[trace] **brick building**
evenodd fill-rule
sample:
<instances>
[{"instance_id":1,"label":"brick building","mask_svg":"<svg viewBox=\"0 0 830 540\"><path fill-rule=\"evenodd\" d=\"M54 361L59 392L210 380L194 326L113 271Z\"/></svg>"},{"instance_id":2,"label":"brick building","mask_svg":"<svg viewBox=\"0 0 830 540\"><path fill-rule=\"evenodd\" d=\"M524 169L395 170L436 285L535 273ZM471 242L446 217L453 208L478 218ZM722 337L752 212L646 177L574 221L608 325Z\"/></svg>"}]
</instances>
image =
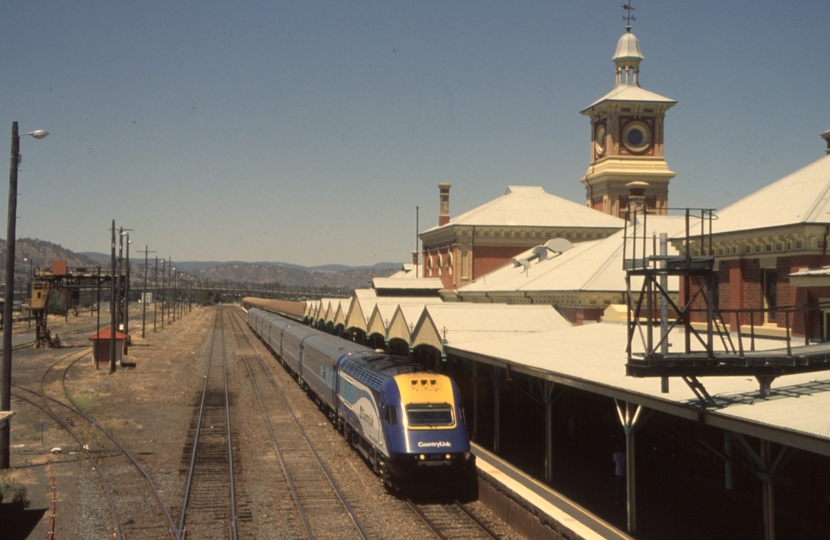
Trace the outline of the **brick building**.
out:
<instances>
[{"instance_id":1,"label":"brick building","mask_svg":"<svg viewBox=\"0 0 830 540\"><path fill-rule=\"evenodd\" d=\"M809 338L820 340L830 339L830 280L828 244L830 240L830 154L719 211L713 225L711 254L707 244L702 254L715 256L718 304L721 310L756 310L751 316L760 333L775 336L784 336L788 322L794 335ZM691 248L693 256L701 254L700 241L693 241ZM730 313L728 322L735 330L736 322L734 313ZM749 311L741 315L743 325L749 324ZM682 250L683 240L678 239L673 242ZM830 140L830 131L821 135Z\"/></svg>"},{"instance_id":2,"label":"brick building","mask_svg":"<svg viewBox=\"0 0 830 540\"><path fill-rule=\"evenodd\" d=\"M440 204L439 225L421 233L424 277L441 279L445 288L456 289L508 263L512 258L528 249L554 238L563 238L575 243L606 237L623 228L623 220L597 212L578 204L547 193L539 186L509 186L504 195L452 219L449 214L449 184L440 184Z\"/></svg>"}]
</instances>

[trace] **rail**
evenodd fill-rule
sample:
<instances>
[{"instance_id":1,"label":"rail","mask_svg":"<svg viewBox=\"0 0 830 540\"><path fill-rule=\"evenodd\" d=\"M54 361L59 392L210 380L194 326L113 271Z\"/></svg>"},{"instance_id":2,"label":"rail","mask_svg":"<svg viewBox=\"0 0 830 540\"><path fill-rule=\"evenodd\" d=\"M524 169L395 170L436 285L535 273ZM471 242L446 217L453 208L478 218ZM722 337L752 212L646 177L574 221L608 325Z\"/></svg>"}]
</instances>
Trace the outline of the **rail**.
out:
<instances>
[{"instance_id":1,"label":"rail","mask_svg":"<svg viewBox=\"0 0 830 540\"><path fill-rule=\"evenodd\" d=\"M332 489L361 536L366 540L370 537L333 477L302 427L297 417L285 398L259 354L255 354L261 369L266 375L269 382L309 450ZM245 364L253 388L268 428L269 433L294 501L303 522L308 538L314 538L309 518L302 504L299 488L292 475L285 454L278 441L257 384L246 355L240 348L239 354ZM243 336L249 347L253 349L250 339L244 331L244 327L239 321L239 314L231 319L240 331L234 334L239 346L239 335ZM304 476L310 471L304 470Z\"/></svg>"},{"instance_id":2,"label":"rail","mask_svg":"<svg viewBox=\"0 0 830 540\"><path fill-rule=\"evenodd\" d=\"M225 415L227 444L229 449L228 459L229 487L230 492L231 532L234 540L238 538L236 515L236 505L233 481L233 462L231 430L229 409L226 356L224 352L224 329L222 321L223 310L219 309L216 313L213 331L211 335L209 351L207 357L207 364L192 449L185 492L182 505L179 524L176 534L176 539L180 540L186 536L185 526L188 506L193 488L202 427L204 417L210 379L211 366L214 358L214 344L217 338L217 333L220 334L222 346L222 357Z\"/></svg>"},{"instance_id":3,"label":"rail","mask_svg":"<svg viewBox=\"0 0 830 540\"><path fill-rule=\"evenodd\" d=\"M452 538L458 538L462 533L464 538L474 538L483 534L489 538L496 539L501 538L462 504L456 500L451 504L436 504L428 505L415 503L412 499L407 498L406 503L415 513L434 533L440 540L449 540L450 536L444 533L452 534ZM454 525L445 524L442 526L437 523L439 513L441 518L449 518ZM431 518L427 513L428 511L432 516ZM451 528L452 532L446 531Z\"/></svg>"},{"instance_id":4,"label":"rail","mask_svg":"<svg viewBox=\"0 0 830 540\"><path fill-rule=\"evenodd\" d=\"M123 540L123 535L114 502L111 489L101 468L79 436L57 415L49 404L49 399L45 392L45 380L50 370L59 363L72 356L71 354L60 359L46 370L41 378L40 395L44 405L48 409L48 413L56 421L73 437L92 464L101 481L109 506L114 528L115 537L119 540ZM26 389L24 389L36 394L36 392Z\"/></svg>"}]
</instances>

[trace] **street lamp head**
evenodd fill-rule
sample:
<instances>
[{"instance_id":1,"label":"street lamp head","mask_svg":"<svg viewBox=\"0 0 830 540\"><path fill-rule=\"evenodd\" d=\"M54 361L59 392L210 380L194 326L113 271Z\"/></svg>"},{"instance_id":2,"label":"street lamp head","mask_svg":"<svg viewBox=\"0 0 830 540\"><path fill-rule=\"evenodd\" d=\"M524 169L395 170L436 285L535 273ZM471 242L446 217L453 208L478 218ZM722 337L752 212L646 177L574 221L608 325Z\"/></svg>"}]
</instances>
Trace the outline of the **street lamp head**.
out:
<instances>
[{"instance_id":1,"label":"street lamp head","mask_svg":"<svg viewBox=\"0 0 830 540\"><path fill-rule=\"evenodd\" d=\"M49 135L49 132L46 130L37 130L30 132L25 134L25 135L29 135L36 139L42 139Z\"/></svg>"}]
</instances>

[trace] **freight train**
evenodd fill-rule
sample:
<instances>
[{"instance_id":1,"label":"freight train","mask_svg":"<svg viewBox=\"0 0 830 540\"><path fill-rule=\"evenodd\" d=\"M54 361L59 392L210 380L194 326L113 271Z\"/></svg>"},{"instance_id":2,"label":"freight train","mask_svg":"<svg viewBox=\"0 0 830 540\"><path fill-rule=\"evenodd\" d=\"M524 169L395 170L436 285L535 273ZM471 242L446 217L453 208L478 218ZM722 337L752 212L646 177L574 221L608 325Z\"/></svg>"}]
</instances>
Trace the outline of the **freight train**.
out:
<instances>
[{"instance_id":1,"label":"freight train","mask_svg":"<svg viewBox=\"0 0 830 540\"><path fill-rule=\"evenodd\" d=\"M456 384L447 376L429 371L409 359L390 355L325 333L267 311L255 308L248 311L247 322L252 329L302 387L307 391L352 446L358 450L388 486L433 472L450 473L465 476L475 474L475 463L462 410L460 394Z\"/></svg>"}]
</instances>

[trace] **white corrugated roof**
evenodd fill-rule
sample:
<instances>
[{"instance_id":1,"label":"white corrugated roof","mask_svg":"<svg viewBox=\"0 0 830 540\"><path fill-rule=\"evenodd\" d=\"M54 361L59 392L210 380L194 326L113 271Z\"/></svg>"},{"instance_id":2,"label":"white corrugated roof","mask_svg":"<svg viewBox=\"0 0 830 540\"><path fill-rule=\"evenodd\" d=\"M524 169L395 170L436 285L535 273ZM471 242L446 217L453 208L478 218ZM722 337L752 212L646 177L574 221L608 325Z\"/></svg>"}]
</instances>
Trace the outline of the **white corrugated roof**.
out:
<instances>
[{"instance_id":1,"label":"white corrugated roof","mask_svg":"<svg viewBox=\"0 0 830 540\"><path fill-rule=\"evenodd\" d=\"M718 212L718 219L713 222L713 233L719 233L776 227L806 223L830 223L830 155L826 155L801 169L749 195Z\"/></svg>"},{"instance_id":2,"label":"white corrugated roof","mask_svg":"<svg viewBox=\"0 0 830 540\"><path fill-rule=\"evenodd\" d=\"M423 277L423 265L421 264L416 265L411 263L405 263L402 265L402 269L387 277L389 278L398 279L413 279L417 277Z\"/></svg>"},{"instance_id":3,"label":"white corrugated roof","mask_svg":"<svg viewBox=\"0 0 830 540\"><path fill-rule=\"evenodd\" d=\"M413 331L413 346L424 344L441 349L441 340L446 339L447 343L466 342L510 337L520 333L530 333L547 331L556 328L570 327L570 323L550 305L518 305L462 303L446 303L426 306Z\"/></svg>"},{"instance_id":4,"label":"white corrugated roof","mask_svg":"<svg viewBox=\"0 0 830 540\"><path fill-rule=\"evenodd\" d=\"M414 290L437 291L444 288L440 278L415 278L413 276L410 278L392 278L394 277L383 278L377 277L373 278L373 285L375 289L382 290L392 290L396 289L405 290Z\"/></svg>"},{"instance_id":5,"label":"white corrugated roof","mask_svg":"<svg viewBox=\"0 0 830 540\"><path fill-rule=\"evenodd\" d=\"M346 319L344 324L347 329L352 328L358 328L365 331L368 323L368 319L374 307L377 298L375 289L355 289Z\"/></svg>"},{"instance_id":6,"label":"white corrugated roof","mask_svg":"<svg viewBox=\"0 0 830 540\"><path fill-rule=\"evenodd\" d=\"M376 333L383 334L386 329L387 323L391 323L393 317L398 307L404 305L411 306L415 306L420 309L427 305L438 304L442 303L441 297L382 297L377 299L373 308L369 316L367 327L367 333Z\"/></svg>"},{"instance_id":7,"label":"white corrugated roof","mask_svg":"<svg viewBox=\"0 0 830 540\"><path fill-rule=\"evenodd\" d=\"M504 195L451 219L447 225L434 227L425 232L454 225L497 226L563 227L568 228L605 228L618 229L623 227L623 222L620 218L602 213L565 199L547 193L540 186L509 186Z\"/></svg>"},{"instance_id":8,"label":"white corrugated roof","mask_svg":"<svg viewBox=\"0 0 830 540\"><path fill-rule=\"evenodd\" d=\"M349 298L322 298L321 301L322 309L317 315L317 319L322 319L326 322L330 322L334 323L339 309L341 310L344 318L348 310L351 299Z\"/></svg>"},{"instance_id":9,"label":"white corrugated roof","mask_svg":"<svg viewBox=\"0 0 830 540\"><path fill-rule=\"evenodd\" d=\"M488 292L507 291L529 292L534 291L551 291L555 292L574 291L625 291L625 272L623 268L623 230L604 239L582 242L565 252L542 261L532 260L527 271L521 266L517 267L510 263L457 290L462 298L465 292L476 291ZM684 217L664 216L649 216L647 223L646 251L650 255L653 250L652 235L665 232L670 237L686 230ZM678 278L672 275L669 279L669 290L678 291ZM637 291L642 278L636 277L632 279L632 287ZM642 237L637 245L637 255L642 257ZM515 258L523 259L532 253L532 249ZM630 242L625 256L631 257L633 253ZM677 250L668 245L669 254L676 254ZM638 229L637 235L642 236L642 232ZM630 227L627 234L632 235Z\"/></svg>"},{"instance_id":10,"label":"white corrugated roof","mask_svg":"<svg viewBox=\"0 0 830 540\"><path fill-rule=\"evenodd\" d=\"M390 322L387 330L389 339L397 338L409 342L411 331L418 321L424 309L424 305L411 304L400 304L396 310Z\"/></svg>"},{"instance_id":11,"label":"white corrugated roof","mask_svg":"<svg viewBox=\"0 0 830 540\"><path fill-rule=\"evenodd\" d=\"M485 341L453 342L449 347L451 353L462 355L466 352L485 356L516 365L523 365L570 378L587 381L670 402L689 404L697 400L685 383L677 377L670 380L670 393L661 394L659 378L634 378L625 375L626 352L626 325L600 323ZM830 407L830 373L819 372L779 377L773 382L770 398L758 398L759 384L753 377L699 377L709 393L716 398L727 398L731 403L710 413L802 432L830 439L830 420L826 414ZM782 341L756 339L756 350L781 348ZM643 351L638 340L634 340L635 351ZM677 336L673 341L680 344L683 340Z\"/></svg>"},{"instance_id":12,"label":"white corrugated roof","mask_svg":"<svg viewBox=\"0 0 830 540\"><path fill-rule=\"evenodd\" d=\"M602 102L611 101L638 102L647 102L669 104L672 106L677 103L676 101L647 90L635 85L627 84L622 84L617 86L610 92L581 111L583 113L593 108Z\"/></svg>"}]
</instances>

